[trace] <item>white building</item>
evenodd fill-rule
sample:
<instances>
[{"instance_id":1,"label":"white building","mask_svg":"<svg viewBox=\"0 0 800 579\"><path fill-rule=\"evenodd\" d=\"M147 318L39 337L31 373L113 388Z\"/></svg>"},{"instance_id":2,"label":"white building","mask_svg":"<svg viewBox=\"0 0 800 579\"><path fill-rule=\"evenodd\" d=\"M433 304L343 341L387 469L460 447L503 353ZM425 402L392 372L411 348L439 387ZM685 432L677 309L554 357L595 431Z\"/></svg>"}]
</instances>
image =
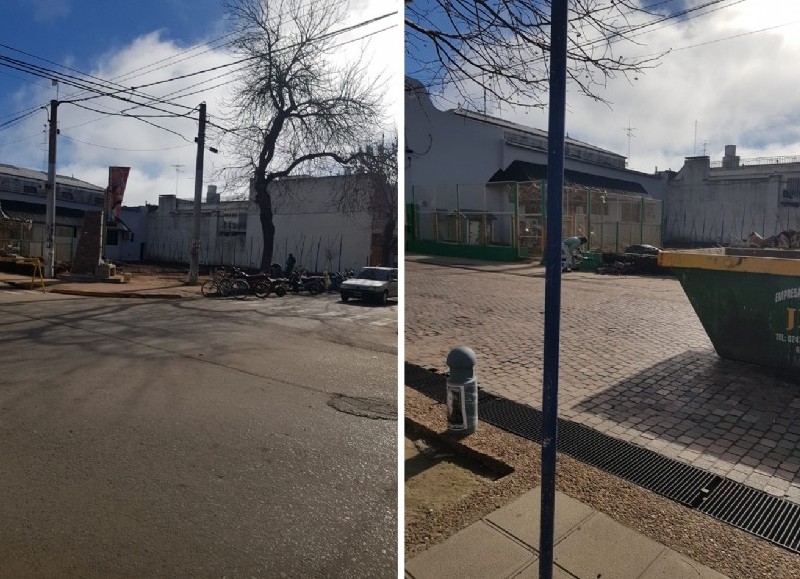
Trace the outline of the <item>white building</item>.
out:
<instances>
[{"instance_id":1,"label":"white building","mask_svg":"<svg viewBox=\"0 0 800 579\"><path fill-rule=\"evenodd\" d=\"M768 238L787 230L800 231L800 157L782 157L747 159L743 160L736 155L736 145L727 145L722 160L712 163L708 156L686 158L683 167L669 182L665 206L665 242L672 245L695 244L723 244L745 239L754 231Z\"/></svg>"},{"instance_id":2,"label":"white building","mask_svg":"<svg viewBox=\"0 0 800 579\"><path fill-rule=\"evenodd\" d=\"M284 265L289 252L295 255L298 266L317 271L358 268L375 262L376 244L384 222L372 202L363 202L363 209L344 213L336 205L336 198L345 187L351 187L358 177L348 176L287 178L276 184L273 196L274 221L276 229L273 260ZM178 199L173 195L160 195L158 206L123 207L119 223L108 225L106 232L105 256L110 262L152 260L188 263L193 221L194 200ZM214 186L209 186L206 202L202 204L200 262L211 265L232 264L252 268L259 268L262 248L260 221L257 206L250 200L222 201ZM47 173L0 164L0 206L9 217L33 221L33 226L22 233L24 239L12 240L23 256L44 257ZM105 189L77 179L58 175L56 191L56 261L68 263L74 260L85 213L101 211L104 205ZM371 194L363 186L360 195Z\"/></svg>"},{"instance_id":3,"label":"white building","mask_svg":"<svg viewBox=\"0 0 800 579\"><path fill-rule=\"evenodd\" d=\"M275 230L273 262L284 264L289 253L293 253L299 266L313 271L335 271L369 265L373 254L373 232L378 224L365 202L363 210L345 214L336 207L335 200L341 187L347 187L356 178L349 176L295 177L282 180L272 192ZM237 266L259 269L263 245L258 207L252 200L222 201L212 185L201 208L200 264ZM147 241L143 252L146 259L186 263L189 254L194 205L192 200L177 199L174 195L160 195L158 210L149 212L147 219Z\"/></svg>"},{"instance_id":4,"label":"white building","mask_svg":"<svg viewBox=\"0 0 800 579\"><path fill-rule=\"evenodd\" d=\"M410 189L416 186L422 187L464 185L471 186L488 182L497 171L506 170L514 161L543 166L547 164L547 132L483 114L462 109L442 110L435 107L423 85L418 81L407 77L405 87L405 135L406 139L405 164L406 198L409 202ZM656 199L663 199L666 188L666 178L662 173L648 174L626 169L626 157L568 137L565 141L565 170L638 184L647 195Z\"/></svg>"},{"instance_id":5,"label":"white building","mask_svg":"<svg viewBox=\"0 0 800 579\"><path fill-rule=\"evenodd\" d=\"M408 250L487 259L512 260L542 254L545 211L548 140L547 132L483 114L459 109L443 111L435 107L423 85L414 79L406 78L405 107L405 156L406 246ZM563 194L564 235L588 235L592 249L620 250L630 244L641 243L659 244L661 240L661 203L666 191L668 173L647 174L626 169L625 156L570 138L565 138L565 186Z\"/></svg>"}]
</instances>

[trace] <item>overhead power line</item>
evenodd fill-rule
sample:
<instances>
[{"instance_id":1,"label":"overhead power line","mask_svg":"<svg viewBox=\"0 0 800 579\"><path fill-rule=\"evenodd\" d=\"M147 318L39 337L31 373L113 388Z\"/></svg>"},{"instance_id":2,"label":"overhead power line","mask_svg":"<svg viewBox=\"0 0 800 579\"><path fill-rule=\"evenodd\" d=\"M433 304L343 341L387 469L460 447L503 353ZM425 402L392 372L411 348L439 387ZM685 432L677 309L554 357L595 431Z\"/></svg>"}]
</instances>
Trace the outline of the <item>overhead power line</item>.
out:
<instances>
[{"instance_id":1,"label":"overhead power line","mask_svg":"<svg viewBox=\"0 0 800 579\"><path fill-rule=\"evenodd\" d=\"M229 68L256 58L251 57L179 76L134 87L125 87L116 83L116 87L105 86L101 83L106 81L67 67L61 67L101 82L96 82L80 78L51 69L0 55L0 66L4 66L44 78L59 80L65 84L92 93L89 97L60 101L74 103L95 98L108 97L128 102L137 106L146 107L166 113L172 112L153 106L152 101L171 106L177 106L187 109L190 107L164 99L141 93L141 89L176 81L225 68ZM395 11L334 31L319 36L310 42L319 41L352 31L397 14ZM0 47L4 47L44 61L53 64L52 62L0 43ZM131 98L135 93L140 98L151 99L150 103L137 101ZM298 45L290 45L281 50L288 50ZM125 97L120 95L128 93L131 97ZM186 116L173 113L176 116ZM184 97L189 95L180 95Z\"/></svg>"},{"instance_id":2,"label":"overhead power line","mask_svg":"<svg viewBox=\"0 0 800 579\"><path fill-rule=\"evenodd\" d=\"M131 152L154 152L174 150L188 147L194 145L194 143L169 147L154 148L146 149L137 149L114 147L106 146L77 139L66 134L62 130L59 135L65 139L86 145L109 150Z\"/></svg>"},{"instance_id":3,"label":"overhead power line","mask_svg":"<svg viewBox=\"0 0 800 579\"><path fill-rule=\"evenodd\" d=\"M702 4L666 15L662 15L647 21L632 25L625 30L608 37L600 37L581 43L575 43L575 48L581 50L590 49L597 45L612 44L625 40L639 38L644 35L697 18L734 6L748 0L710 0ZM465 72L457 74L451 72L447 77L439 80L430 79L425 83L430 89L443 88L451 84L471 80L473 76ZM420 63L422 67L408 73L413 77L429 70L433 71L436 76L440 75L444 66L438 58L430 61ZM547 55L538 55L532 59L507 67L511 71L523 71L533 63L544 62ZM649 10L661 5L668 3L672 0L668 0L647 5L644 10ZM656 28L652 28L659 24L664 24Z\"/></svg>"}]
</instances>

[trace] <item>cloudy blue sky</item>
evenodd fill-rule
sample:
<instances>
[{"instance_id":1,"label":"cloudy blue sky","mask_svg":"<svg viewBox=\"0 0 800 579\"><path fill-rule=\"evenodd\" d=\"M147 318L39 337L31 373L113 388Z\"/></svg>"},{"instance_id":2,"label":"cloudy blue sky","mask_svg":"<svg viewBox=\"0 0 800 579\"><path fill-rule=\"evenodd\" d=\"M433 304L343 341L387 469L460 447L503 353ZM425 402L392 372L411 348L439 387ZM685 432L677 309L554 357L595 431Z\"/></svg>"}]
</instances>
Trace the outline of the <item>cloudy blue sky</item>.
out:
<instances>
[{"instance_id":1,"label":"cloudy blue sky","mask_svg":"<svg viewBox=\"0 0 800 579\"><path fill-rule=\"evenodd\" d=\"M697 9L683 17L648 28L634 43L615 43L615 53L627 57L654 55L666 52L658 67L632 79L610 78L598 94L612 104L607 106L578 95L573 87L568 87L566 128L570 136L625 155L630 145L629 168L645 172L669 168L679 170L686 156L708 154L713 160L721 160L725 145L737 145L737 154L743 158L800 155L800 93L797 89L797 63L800 59L800 2L781 0L645 0L641 3L662 14L672 14L687 9ZM524 112L492 107L486 112L541 129L547 129L547 109ZM437 102L441 108L454 108L462 99L453 90L439 91ZM653 17L637 16L633 24ZM413 73L414 65L407 63L407 71ZM422 4L431 0L413 0Z\"/></svg>"},{"instance_id":2,"label":"cloudy blue sky","mask_svg":"<svg viewBox=\"0 0 800 579\"><path fill-rule=\"evenodd\" d=\"M224 47L229 26L220 0L120 0L115 2L88 0L5 0L0 10L0 162L46 171L46 107L52 98L63 100L86 95L62 82L55 88L49 78L41 78L15 69L11 58L86 80L85 74L126 87L142 85L222 65L233 60ZM157 203L159 194L175 194L184 197L193 197L197 113L190 110L205 100L210 120L220 115L230 86L218 86L225 80L218 71L146 89L150 95L171 97L184 106L187 118L150 119L162 129L130 118L111 115L131 107L124 102L106 98L80 102L100 112L90 111L69 103L60 105L57 171L105 187L109 165L132 166L125 205ZM342 49L343 56L365 54L376 77L398 77L393 91L399 104L402 33L399 12L394 19L385 20L341 36L342 41L354 40ZM400 0L351 0L346 26L402 9ZM206 154L205 184L212 183L214 172L233 161L222 148L219 155ZM397 119L395 102L387 100L388 114ZM192 94L177 98L175 91Z\"/></svg>"}]
</instances>

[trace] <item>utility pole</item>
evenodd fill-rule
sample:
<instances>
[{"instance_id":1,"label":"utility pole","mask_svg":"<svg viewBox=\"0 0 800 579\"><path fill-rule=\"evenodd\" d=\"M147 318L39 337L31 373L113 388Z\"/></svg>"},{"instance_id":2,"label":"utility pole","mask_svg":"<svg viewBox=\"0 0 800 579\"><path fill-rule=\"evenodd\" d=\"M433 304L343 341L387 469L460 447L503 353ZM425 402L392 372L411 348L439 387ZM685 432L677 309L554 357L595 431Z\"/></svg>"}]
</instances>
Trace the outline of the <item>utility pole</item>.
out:
<instances>
[{"instance_id":1,"label":"utility pole","mask_svg":"<svg viewBox=\"0 0 800 579\"><path fill-rule=\"evenodd\" d=\"M201 207L203 180L203 169L205 141L206 117L206 104L204 102L200 104L199 113L199 128L197 140L197 148L194 205L193 208L193 222L190 252L189 285L198 285L200 237L201 215Z\"/></svg>"},{"instance_id":2,"label":"utility pole","mask_svg":"<svg viewBox=\"0 0 800 579\"><path fill-rule=\"evenodd\" d=\"M46 233L45 256L45 276L52 279L55 275L54 267L55 261L55 225L56 203L56 175L57 115L58 100L52 99L50 103L49 128L48 159L48 180L46 186Z\"/></svg>"}]
</instances>

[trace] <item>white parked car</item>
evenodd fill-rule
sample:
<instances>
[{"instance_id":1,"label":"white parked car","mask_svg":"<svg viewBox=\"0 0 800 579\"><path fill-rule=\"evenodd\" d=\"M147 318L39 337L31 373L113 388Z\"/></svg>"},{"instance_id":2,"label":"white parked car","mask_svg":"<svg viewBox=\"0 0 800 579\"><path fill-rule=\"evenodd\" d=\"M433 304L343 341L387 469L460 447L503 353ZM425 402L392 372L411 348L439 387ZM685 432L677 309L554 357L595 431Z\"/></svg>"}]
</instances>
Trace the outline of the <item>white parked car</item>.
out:
<instances>
[{"instance_id":1,"label":"white parked car","mask_svg":"<svg viewBox=\"0 0 800 579\"><path fill-rule=\"evenodd\" d=\"M364 267L353 277L344 281L340 286L341 301L346 302L351 298L379 301L382 304L386 304L390 298L396 298L398 294L398 269L387 267Z\"/></svg>"}]
</instances>

